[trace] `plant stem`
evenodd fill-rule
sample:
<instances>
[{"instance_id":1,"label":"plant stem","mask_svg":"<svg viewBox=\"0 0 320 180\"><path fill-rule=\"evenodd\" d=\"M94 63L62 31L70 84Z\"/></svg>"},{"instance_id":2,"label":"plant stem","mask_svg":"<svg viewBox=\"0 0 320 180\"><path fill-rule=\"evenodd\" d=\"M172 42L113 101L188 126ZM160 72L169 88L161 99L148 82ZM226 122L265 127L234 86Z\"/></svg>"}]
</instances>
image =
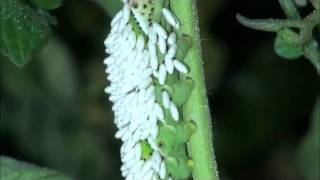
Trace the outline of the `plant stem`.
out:
<instances>
[{"instance_id":1,"label":"plant stem","mask_svg":"<svg viewBox=\"0 0 320 180\"><path fill-rule=\"evenodd\" d=\"M188 151L194 163L193 168L193 178L196 180L219 180L215 159L212 140L213 138L210 113L207 100L203 66L199 32L198 23L198 18L196 8L196 0L172 0L170 3L171 8L180 21L181 23L181 33L189 35L192 39L192 46L184 60L184 62L190 67L190 73L184 78L191 78L194 83L194 88L187 102L183 107L183 113L184 119L194 121L197 126L196 132L191 136L190 143L188 143Z\"/></svg>"},{"instance_id":2,"label":"plant stem","mask_svg":"<svg viewBox=\"0 0 320 180\"><path fill-rule=\"evenodd\" d=\"M279 0L279 2L283 10L287 16L288 18L293 19L300 19L300 16L295 4L296 3L292 0Z\"/></svg>"},{"instance_id":3,"label":"plant stem","mask_svg":"<svg viewBox=\"0 0 320 180\"><path fill-rule=\"evenodd\" d=\"M313 64L317 71L320 76L320 54L318 46L318 43L314 40L312 41L305 47L304 54L307 59L309 59L309 61Z\"/></svg>"}]
</instances>

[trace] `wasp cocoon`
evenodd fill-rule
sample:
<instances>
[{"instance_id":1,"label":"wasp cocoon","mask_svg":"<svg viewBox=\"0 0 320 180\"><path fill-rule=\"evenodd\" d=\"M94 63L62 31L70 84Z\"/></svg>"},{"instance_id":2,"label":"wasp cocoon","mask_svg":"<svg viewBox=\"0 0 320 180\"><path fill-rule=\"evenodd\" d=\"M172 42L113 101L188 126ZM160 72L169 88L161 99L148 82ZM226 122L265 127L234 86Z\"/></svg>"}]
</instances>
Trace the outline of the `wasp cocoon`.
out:
<instances>
[{"instance_id":1,"label":"wasp cocoon","mask_svg":"<svg viewBox=\"0 0 320 180\"><path fill-rule=\"evenodd\" d=\"M111 31L104 42L108 56L102 61L107 67L105 71L110 84L104 91L110 95L109 100L113 103L112 110L114 114L114 121L118 129L115 135L116 139L120 139L123 143L120 149L122 162L121 173L124 178L133 180L170 179L179 179L190 175L187 162L188 156L186 149L186 144L194 129L189 125L180 112L183 104L189 96L190 86L182 86L186 83L180 79L179 74L188 74L188 67L176 59L179 48L179 37L172 29L178 30L180 26L179 21L168 8L168 1L162 0L123 0L123 8L115 16L111 22ZM163 20L167 20L163 26Z\"/></svg>"}]
</instances>

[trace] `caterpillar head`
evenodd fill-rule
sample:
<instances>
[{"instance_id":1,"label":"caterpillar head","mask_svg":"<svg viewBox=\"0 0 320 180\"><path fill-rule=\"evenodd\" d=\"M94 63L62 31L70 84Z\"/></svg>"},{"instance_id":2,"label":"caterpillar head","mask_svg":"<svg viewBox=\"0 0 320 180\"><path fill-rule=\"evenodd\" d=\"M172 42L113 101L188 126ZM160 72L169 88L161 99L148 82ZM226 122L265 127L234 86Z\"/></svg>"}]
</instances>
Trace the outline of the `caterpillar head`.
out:
<instances>
[{"instance_id":1,"label":"caterpillar head","mask_svg":"<svg viewBox=\"0 0 320 180\"><path fill-rule=\"evenodd\" d=\"M133 12L134 17L145 34L148 34L148 28L152 21L160 21L161 12L164 1L165 0L129 0L128 3L132 12Z\"/></svg>"}]
</instances>

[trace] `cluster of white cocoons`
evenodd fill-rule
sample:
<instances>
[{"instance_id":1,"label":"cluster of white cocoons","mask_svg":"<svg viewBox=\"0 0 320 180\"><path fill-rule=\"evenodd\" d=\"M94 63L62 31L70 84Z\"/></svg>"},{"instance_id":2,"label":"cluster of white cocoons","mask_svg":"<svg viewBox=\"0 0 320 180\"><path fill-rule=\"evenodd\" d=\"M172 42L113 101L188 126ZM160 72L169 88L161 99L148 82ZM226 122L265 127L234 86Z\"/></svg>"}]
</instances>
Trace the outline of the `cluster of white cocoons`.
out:
<instances>
[{"instance_id":1,"label":"cluster of white cocoons","mask_svg":"<svg viewBox=\"0 0 320 180\"><path fill-rule=\"evenodd\" d=\"M162 28L160 24L153 22L148 26L148 32L137 36L129 22L130 17L132 14L128 3L124 2L123 9L115 15L111 23L111 31L105 41L106 51L109 55L103 62L107 65L106 72L110 84L104 91L110 95L109 99L113 104L112 108L115 117L114 121L118 129L115 136L123 141L121 149L121 157L122 165L121 170L123 177L127 180L142 180L165 179L167 170L164 159L161 155L155 142L159 131L158 122L165 122L164 109L168 109L172 117L175 121L179 121L179 112L175 103L171 101L170 94L166 91L162 91L162 98L163 106L156 100L155 93L155 82L163 86L166 82L166 78L168 74L172 74L175 69L181 73L187 73L188 69L184 64L175 58L177 47L176 41L177 37L174 32L168 33ZM162 14L170 25L175 29L179 29L180 25L177 19L168 9L164 8ZM142 141L148 142L153 151L152 155L147 160L142 158ZM165 55L164 63L160 64L157 55L157 51Z\"/></svg>"}]
</instances>

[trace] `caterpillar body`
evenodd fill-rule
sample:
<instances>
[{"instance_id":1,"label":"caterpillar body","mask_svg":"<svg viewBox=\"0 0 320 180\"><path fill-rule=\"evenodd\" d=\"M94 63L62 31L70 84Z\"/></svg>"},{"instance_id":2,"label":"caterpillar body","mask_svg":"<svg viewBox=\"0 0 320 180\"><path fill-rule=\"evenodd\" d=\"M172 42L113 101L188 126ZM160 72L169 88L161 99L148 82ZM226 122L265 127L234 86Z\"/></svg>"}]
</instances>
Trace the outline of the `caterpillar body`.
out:
<instances>
[{"instance_id":1,"label":"caterpillar body","mask_svg":"<svg viewBox=\"0 0 320 180\"><path fill-rule=\"evenodd\" d=\"M115 117L114 121L118 129L114 137L123 141L120 151L122 164L121 169L123 177L128 180L179 179L186 179L191 176L192 162L188 155L186 144L192 134L196 129L196 125L184 119L181 113L181 107L187 100L192 90L192 80L181 80L180 75L189 73L189 68L181 61L183 56L178 55L186 52L179 50L179 44L184 37L179 32L180 24L178 19L169 9L170 2L166 0L123 0L123 9L115 15L111 23L111 31L105 41L106 51L109 55L103 62L107 65L106 72L110 84L104 91L110 95L109 99L113 104L112 108Z\"/></svg>"}]
</instances>

